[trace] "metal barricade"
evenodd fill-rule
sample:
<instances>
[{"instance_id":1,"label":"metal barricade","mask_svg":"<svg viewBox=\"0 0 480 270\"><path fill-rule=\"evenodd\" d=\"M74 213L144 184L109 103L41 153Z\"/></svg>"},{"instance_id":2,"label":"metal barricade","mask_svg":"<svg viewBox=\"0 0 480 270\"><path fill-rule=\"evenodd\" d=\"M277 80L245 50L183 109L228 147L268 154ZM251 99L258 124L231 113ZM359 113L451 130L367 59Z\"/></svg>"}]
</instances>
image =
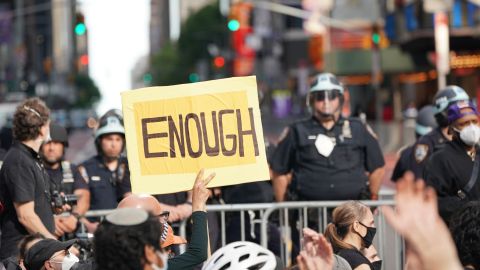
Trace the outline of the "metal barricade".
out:
<instances>
[{"instance_id":1,"label":"metal barricade","mask_svg":"<svg viewBox=\"0 0 480 270\"><path fill-rule=\"evenodd\" d=\"M280 231L281 241L280 256L286 265L291 265L291 245L293 240L291 235L292 229L298 229L301 233L301 228L307 227L309 219L309 213L317 210L319 231L323 233L328 223L328 211L345 202L346 201L308 201L302 202L261 203L243 204L207 205L207 211L210 213L218 213L220 226L221 246L226 245L226 228L227 224L226 213L240 213L240 236L241 240L246 240L245 229L246 219L249 219L251 227L250 235L254 234L253 230L254 224L260 224L260 235L252 235L259 238L262 246L267 247L268 243L268 225L274 213L278 213L278 224ZM375 210L375 222L377 229L377 233L374 241L374 245L377 249L378 255L383 261L383 269L403 269L403 240L386 222L383 215L380 210ZM387 206L394 206L394 201L390 199L385 200L373 201L363 201L361 202L370 207ZM109 214L112 210L87 211L86 217L99 217L102 219L105 215ZM183 220L179 225L180 236L186 238L186 232L187 220ZM297 228L291 228L292 220L292 215L297 217L295 224ZM252 211L260 212L260 217L256 218L252 213ZM184 246L179 249L182 252L186 251ZM393 193L389 193L387 197L393 197Z\"/></svg>"},{"instance_id":2,"label":"metal barricade","mask_svg":"<svg viewBox=\"0 0 480 270\"><path fill-rule=\"evenodd\" d=\"M260 233L260 242L262 246L268 247L268 225L273 213L278 212L280 217L279 222L281 237L281 257L286 266L291 264L291 242L292 244L291 231L295 228L290 228L292 214L296 211L298 219L296 223L299 231L308 224L309 216L309 210L314 209L318 210L318 223L320 232L324 231L328 223L328 210L333 209L346 201L320 201L316 202L309 201L305 202L260 203L248 204L222 205L207 205L207 211L218 213L219 217L221 241L223 247L226 243L226 213L231 212L240 213L240 226L241 240L245 240L245 212L254 211L260 211L260 218L249 221L253 229L253 224L259 223L261 228ZM379 257L383 259L384 269L403 269L403 242L401 238L386 222L380 210L376 210L375 221L377 229L374 245L377 249ZM369 207L388 206L394 206L394 200L381 200L379 201L361 201ZM180 223L180 233L182 237L186 237L185 233L186 221Z\"/></svg>"}]
</instances>

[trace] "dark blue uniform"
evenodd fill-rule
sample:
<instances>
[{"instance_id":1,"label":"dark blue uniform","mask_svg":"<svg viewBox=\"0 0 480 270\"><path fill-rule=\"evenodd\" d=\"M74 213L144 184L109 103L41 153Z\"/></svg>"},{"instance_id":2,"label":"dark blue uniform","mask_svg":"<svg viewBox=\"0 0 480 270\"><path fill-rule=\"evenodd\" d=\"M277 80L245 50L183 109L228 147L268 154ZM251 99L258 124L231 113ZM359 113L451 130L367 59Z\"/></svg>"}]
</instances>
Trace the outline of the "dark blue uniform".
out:
<instances>
[{"instance_id":1,"label":"dark blue uniform","mask_svg":"<svg viewBox=\"0 0 480 270\"><path fill-rule=\"evenodd\" d=\"M88 185L83 179L79 172L74 165L67 161L62 161L61 165L56 170L46 165L45 168L50 177L50 178L54 185L54 189L65 194L73 194L76 189L89 189Z\"/></svg>"},{"instance_id":2,"label":"dark blue uniform","mask_svg":"<svg viewBox=\"0 0 480 270\"><path fill-rule=\"evenodd\" d=\"M112 209L116 208L118 203L126 193L131 192L130 177L130 172L129 172L127 159L123 157L119 158L116 170L112 171L104 164L103 159L99 154L78 166L78 171L89 188L90 194L90 210Z\"/></svg>"},{"instance_id":3,"label":"dark blue uniform","mask_svg":"<svg viewBox=\"0 0 480 270\"><path fill-rule=\"evenodd\" d=\"M416 178L423 178L423 172L427 162L433 153L437 151L443 147L445 143L449 141L443 134L440 127L434 130L419 138L413 147L410 158L409 157L408 169L414 173Z\"/></svg>"},{"instance_id":4,"label":"dark blue uniform","mask_svg":"<svg viewBox=\"0 0 480 270\"><path fill-rule=\"evenodd\" d=\"M400 151L400 156L397 162L393 171L391 179L395 182L404 175L405 172L409 170L409 165L411 160L413 148L413 144L409 146Z\"/></svg>"},{"instance_id":5,"label":"dark blue uniform","mask_svg":"<svg viewBox=\"0 0 480 270\"><path fill-rule=\"evenodd\" d=\"M366 171L371 172L385 165L383 156L378 142L367 128L360 120L351 118L340 118L335 124L331 130L327 130L313 117L290 125L287 135L278 145L271 162L271 169L277 173L285 174L293 170L293 179L289 190L294 193L297 200L338 200L359 199L361 193L367 189L368 178ZM327 157L320 154L315 144L318 134L324 134L336 143L331 154Z\"/></svg>"}]
</instances>

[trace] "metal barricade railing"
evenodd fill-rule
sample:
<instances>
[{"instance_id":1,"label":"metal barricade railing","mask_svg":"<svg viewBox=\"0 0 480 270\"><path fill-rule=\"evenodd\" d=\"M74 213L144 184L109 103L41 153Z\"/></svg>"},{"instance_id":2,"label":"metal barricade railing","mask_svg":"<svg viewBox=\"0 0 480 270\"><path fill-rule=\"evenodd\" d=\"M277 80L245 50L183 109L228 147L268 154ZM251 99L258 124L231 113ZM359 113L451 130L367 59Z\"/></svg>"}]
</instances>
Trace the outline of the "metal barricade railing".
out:
<instances>
[{"instance_id":1,"label":"metal barricade railing","mask_svg":"<svg viewBox=\"0 0 480 270\"><path fill-rule=\"evenodd\" d=\"M274 213L278 213L278 219L281 243L280 252L280 256L286 265L290 265L292 234L292 229L298 229L301 233L301 228L309 226L309 215L312 209L316 209L318 217L317 223L319 231L323 233L328 223L328 211L345 202L346 201L308 201L302 202L261 203L241 204L207 205L207 212L218 214L220 229L220 236L221 246L226 245L227 231L226 229L227 223L226 217L227 213L236 213L240 215L240 236L241 240L246 240L245 224L247 217L251 225L250 235L260 238L260 244L266 248L268 245L268 226ZM377 229L374 245L377 249L378 254L383 261L383 269L397 269L399 270L403 268L403 240L386 222L380 210L378 214L374 215ZM373 201L363 201L361 202L370 207L386 206L394 206L394 201L390 199L385 200ZM101 219L108 214L113 210L97 210L87 212L86 217L100 217ZM180 236L187 238L186 233L187 219L174 226L179 228ZM260 235L255 235L254 228L255 224L260 224ZM291 228L292 220L293 215L297 217L293 222L297 228ZM251 214L254 212L259 212L261 217L257 218ZM184 246L180 248L181 253L186 250ZM83 226L83 232L87 232ZM245 212L248 213L246 218ZM393 193L389 194L393 197ZM383 196L387 198L391 196Z\"/></svg>"},{"instance_id":2,"label":"metal barricade railing","mask_svg":"<svg viewBox=\"0 0 480 270\"><path fill-rule=\"evenodd\" d=\"M291 233L294 228L290 228L291 218L297 210L297 222L292 222L297 224L297 230L307 226L309 219L309 210L313 209L317 209L318 213L318 223L320 232L324 232L328 222L328 210L333 209L346 201L307 201L303 202L260 203L250 204L218 205L208 205L206 210L210 213L218 213L220 228L221 246L226 245L226 229L227 223L225 219L226 213L232 212L240 214L240 226L241 240L245 240L245 212L252 211L260 211L260 219L251 221L253 229L254 223L260 223L260 244L265 247L268 247L268 228L269 222L273 213L279 212L279 222L281 238L281 257L286 265L290 265L291 250L290 246L292 242ZM375 239L374 244L380 257L384 260L384 269L402 269L403 261L402 257L403 251L403 242L399 235L386 223L380 210L375 216L375 222L377 229L377 233ZM388 206L394 206L394 200L380 200L378 201L361 201L369 207ZM180 233L182 237L186 237L185 232L186 220L180 224Z\"/></svg>"}]
</instances>

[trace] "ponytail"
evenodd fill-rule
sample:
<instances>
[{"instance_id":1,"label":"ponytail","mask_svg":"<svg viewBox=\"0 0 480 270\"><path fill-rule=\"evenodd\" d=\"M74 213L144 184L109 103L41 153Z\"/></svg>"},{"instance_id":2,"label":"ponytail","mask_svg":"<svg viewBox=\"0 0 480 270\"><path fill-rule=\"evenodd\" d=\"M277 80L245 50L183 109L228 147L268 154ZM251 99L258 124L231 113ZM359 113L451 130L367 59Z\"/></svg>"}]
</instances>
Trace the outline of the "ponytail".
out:
<instances>
[{"instance_id":1,"label":"ponytail","mask_svg":"<svg viewBox=\"0 0 480 270\"><path fill-rule=\"evenodd\" d=\"M348 227L344 228L338 228L335 224L331 223L329 223L326 229L324 234L327 239L332 245L335 254L336 253L342 249L353 249L355 248L351 245L347 243L342 240L344 235L345 235L348 230ZM338 229L341 231L345 230L345 233L339 233Z\"/></svg>"}]
</instances>

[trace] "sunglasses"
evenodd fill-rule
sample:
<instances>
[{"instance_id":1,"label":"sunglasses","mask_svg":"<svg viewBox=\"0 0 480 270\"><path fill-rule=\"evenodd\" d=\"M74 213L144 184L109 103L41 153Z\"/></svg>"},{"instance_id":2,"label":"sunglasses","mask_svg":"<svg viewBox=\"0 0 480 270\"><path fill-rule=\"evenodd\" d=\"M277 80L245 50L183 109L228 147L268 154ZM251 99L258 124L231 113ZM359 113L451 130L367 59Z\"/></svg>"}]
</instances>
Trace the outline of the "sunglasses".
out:
<instances>
[{"instance_id":1,"label":"sunglasses","mask_svg":"<svg viewBox=\"0 0 480 270\"><path fill-rule=\"evenodd\" d=\"M323 101L326 99L332 100L338 98L340 95L341 94L337 91L332 90L328 90L326 91L319 91L314 93L314 97L315 101Z\"/></svg>"}]
</instances>

